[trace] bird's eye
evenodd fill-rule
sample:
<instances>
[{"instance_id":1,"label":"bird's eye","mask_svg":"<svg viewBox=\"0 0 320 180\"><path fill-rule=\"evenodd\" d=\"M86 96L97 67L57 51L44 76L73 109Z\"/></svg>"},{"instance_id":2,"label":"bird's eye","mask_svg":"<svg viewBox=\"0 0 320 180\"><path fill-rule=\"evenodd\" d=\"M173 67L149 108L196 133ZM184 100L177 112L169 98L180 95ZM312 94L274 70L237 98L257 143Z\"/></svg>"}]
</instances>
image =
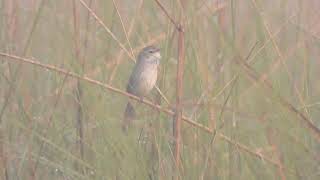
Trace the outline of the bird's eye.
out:
<instances>
[{"instance_id":1,"label":"bird's eye","mask_svg":"<svg viewBox=\"0 0 320 180\"><path fill-rule=\"evenodd\" d=\"M149 50L149 53L153 53L154 51L153 50Z\"/></svg>"}]
</instances>

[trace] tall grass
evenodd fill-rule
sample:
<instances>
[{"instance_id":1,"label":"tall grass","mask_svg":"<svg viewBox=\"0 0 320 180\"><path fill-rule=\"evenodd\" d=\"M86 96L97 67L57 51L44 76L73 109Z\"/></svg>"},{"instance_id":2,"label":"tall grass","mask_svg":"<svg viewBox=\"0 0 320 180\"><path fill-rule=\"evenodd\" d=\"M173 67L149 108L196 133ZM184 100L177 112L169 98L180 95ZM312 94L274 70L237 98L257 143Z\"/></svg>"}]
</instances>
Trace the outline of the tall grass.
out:
<instances>
[{"instance_id":1,"label":"tall grass","mask_svg":"<svg viewBox=\"0 0 320 180\"><path fill-rule=\"evenodd\" d=\"M320 118L319 103L320 98L319 69L319 2L315 0L304 1L292 0L249 1L191 0L172 1L168 0L111 0L107 1L99 0L0 0L0 179L170 179L174 177L178 179L319 179L320 149ZM141 48L153 43L161 47L162 58L157 88L143 101L126 93L125 88L137 54ZM129 98L134 99L138 117L126 135L121 130L124 107ZM180 24L184 32L178 29Z\"/></svg>"}]
</instances>

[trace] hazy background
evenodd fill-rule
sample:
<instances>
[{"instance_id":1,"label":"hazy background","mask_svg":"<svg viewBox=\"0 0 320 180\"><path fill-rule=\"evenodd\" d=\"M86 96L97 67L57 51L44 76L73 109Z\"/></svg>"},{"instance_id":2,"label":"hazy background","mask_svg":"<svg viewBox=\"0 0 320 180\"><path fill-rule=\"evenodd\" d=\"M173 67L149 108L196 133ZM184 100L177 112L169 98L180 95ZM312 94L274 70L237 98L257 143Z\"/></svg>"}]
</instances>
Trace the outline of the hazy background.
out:
<instances>
[{"instance_id":1,"label":"hazy background","mask_svg":"<svg viewBox=\"0 0 320 180\"><path fill-rule=\"evenodd\" d=\"M217 131L217 135L183 122L180 179L320 179L320 140L295 110L300 112L320 129L320 43L320 0L251 0L247 1L225 0L183 0L179 1L159 0L171 16L185 25L185 58L183 90L183 114L192 120ZM142 104L136 103L138 118L126 136L121 132L121 122L127 97L116 92L104 89L100 86L37 66L16 61L0 54L0 179L170 179L173 175L173 154L172 117ZM159 89L170 102L170 107L155 90L146 98L169 109L175 105L176 97L177 42L178 34L174 26L154 0L0 0L0 52L25 58L88 77L124 91L133 66L132 51L135 57L140 49L149 44L157 44L161 49L162 58L158 82ZM93 10L91 14L81 1ZM238 62L247 62L246 66Z\"/></svg>"}]
</instances>

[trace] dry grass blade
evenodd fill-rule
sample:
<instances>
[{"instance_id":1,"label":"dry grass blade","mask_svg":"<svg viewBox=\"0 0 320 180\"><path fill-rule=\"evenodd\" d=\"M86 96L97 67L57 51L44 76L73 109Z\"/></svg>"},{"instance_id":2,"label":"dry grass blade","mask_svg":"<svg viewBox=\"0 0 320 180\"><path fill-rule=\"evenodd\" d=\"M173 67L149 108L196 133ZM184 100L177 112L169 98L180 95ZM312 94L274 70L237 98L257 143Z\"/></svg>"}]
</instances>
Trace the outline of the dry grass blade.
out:
<instances>
[{"instance_id":1,"label":"dry grass blade","mask_svg":"<svg viewBox=\"0 0 320 180\"><path fill-rule=\"evenodd\" d=\"M319 143L320 141L320 129L315 125L301 112L296 108L280 95L278 93L277 97L280 103L291 112L292 112L298 116L296 117L299 117L302 123L306 127L310 130L312 134ZM260 78L258 77L260 77L256 71L248 64L245 62L239 57L240 58L236 58L238 63L245 69L245 71L250 79L256 82L258 82ZM273 93L274 91L272 86L270 82L266 79L262 81L262 83L268 92Z\"/></svg>"},{"instance_id":2,"label":"dry grass blade","mask_svg":"<svg viewBox=\"0 0 320 180\"><path fill-rule=\"evenodd\" d=\"M134 57L132 55L118 39L112 32L103 22L94 12L83 0L79 0L82 5L86 8L97 21L108 33L118 44L123 50L127 53L128 57L134 61L135 61Z\"/></svg>"},{"instance_id":3,"label":"dry grass blade","mask_svg":"<svg viewBox=\"0 0 320 180\"><path fill-rule=\"evenodd\" d=\"M119 17L121 24L123 30L127 41L130 48L131 54L133 58L134 56L134 55L132 47L130 42L129 37L127 32L123 21L117 5L115 1L116 0L112 0L118 16L119 16Z\"/></svg>"},{"instance_id":4,"label":"dry grass blade","mask_svg":"<svg viewBox=\"0 0 320 180\"><path fill-rule=\"evenodd\" d=\"M159 1L160 0L155 0L157 4L160 8L165 14L166 16L175 27L177 29L181 28L180 27L180 26L173 18L173 16L172 18L166 9Z\"/></svg>"}]
</instances>

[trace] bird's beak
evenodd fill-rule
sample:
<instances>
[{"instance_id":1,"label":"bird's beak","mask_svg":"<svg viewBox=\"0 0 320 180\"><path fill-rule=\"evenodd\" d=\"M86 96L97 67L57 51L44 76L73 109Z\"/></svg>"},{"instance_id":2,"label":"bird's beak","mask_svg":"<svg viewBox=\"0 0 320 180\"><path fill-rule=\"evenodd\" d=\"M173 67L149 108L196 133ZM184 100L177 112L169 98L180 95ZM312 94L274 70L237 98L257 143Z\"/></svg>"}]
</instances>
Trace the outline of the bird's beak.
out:
<instances>
[{"instance_id":1,"label":"bird's beak","mask_svg":"<svg viewBox=\"0 0 320 180\"><path fill-rule=\"evenodd\" d=\"M160 59L161 58L160 51L161 50L155 52L157 53L154 53L154 56Z\"/></svg>"}]
</instances>

